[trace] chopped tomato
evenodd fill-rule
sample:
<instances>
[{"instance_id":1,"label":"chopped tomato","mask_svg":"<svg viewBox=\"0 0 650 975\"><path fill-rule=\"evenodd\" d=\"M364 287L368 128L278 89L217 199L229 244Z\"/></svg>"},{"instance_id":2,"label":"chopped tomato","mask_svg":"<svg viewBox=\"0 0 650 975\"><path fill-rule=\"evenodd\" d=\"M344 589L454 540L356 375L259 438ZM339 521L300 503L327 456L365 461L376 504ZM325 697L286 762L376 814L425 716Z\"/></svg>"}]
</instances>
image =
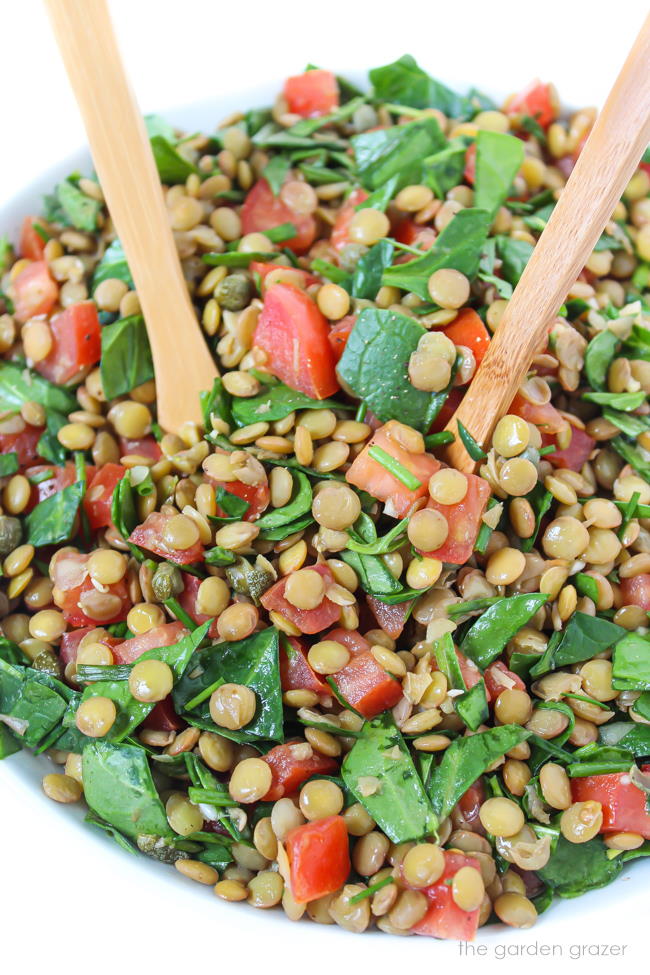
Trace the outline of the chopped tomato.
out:
<instances>
[{"instance_id":1,"label":"chopped tomato","mask_svg":"<svg viewBox=\"0 0 650 975\"><path fill-rule=\"evenodd\" d=\"M282 691L297 690L309 690L319 695L331 696L330 689L311 667L307 659L308 647L305 641L292 637L286 637L289 647L282 643L280 648L279 661Z\"/></svg>"},{"instance_id":2,"label":"chopped tomato","mask_svg":"<svg viewBox=\"0 0 650 975\"><path fill-rule=\"evenodd\" d=\"M440 512L446 518L449 530L447 539L439 549L431 552L420 553L447 563L464 564L471 557L481 525L482 516L490 494L490 487L484 479L472 474L464 474L468 482L468 490L462 501L452 505L443 505L430 498L427 506Z\"/></svg>"},{"instance_id":3,"label":"chopped tomato","mask_svg":"<svg viewBox=\"0 0 650 975\"><path fill-rule=\"evenodd\" d=\"M650 612L650 574L646 573L641 573L629 578L621 579L619 584L623 601L623 605L636 605L649 612Z\"/></svg>"},{"instance_id":4,"label":"chopped tomato","mask_svg":"<svg viewBox=\"0 0 650 975\"><path fill-rule=\"evenodd\" d=\"M479 814L480 808L485 801L486 797L486 793L483 779L479 778L463 793L458 802L456 808L467 828L474 832L478 832L482 835L485 835L485 830L481 823Z\"/></svg>"},{"instance_id":5,"label":"chopped tomato","mask_svg":"<svg viewBox=\"0 0 650 975\"><path fill-rule=\"evenodd\" d=\"M338 363L342 355L348 340L350 334L356 322L356 315L351 314L346 316L336 323L330 330L328 334L328 340L334 353L335 361Z\"/></svg>"},{"instance_id":6,"label":"chopped tomato","mask_svg":"<svg viewBox=\"0 0 650 975\"><path fill-rule=\"evenodd\" d=\"M473 186L475 182L476 172L476 142L472 142L466 149L465 157L464 178L466 182Z\"/></svg>"},{"instance_id":7,"label":"chopped tomato","mask_svg":"<svg viewBox=\"0 0 650 975\"><path fill-rule=\"evenodd\" d=\"M330 113L339 106L339 93L337 80L332 72L321 69L311 69L300 75L290 77L286 80L283 91L290 113L299 115L305 118L313 118Z\"/></svg>"},{"instance_id":8,"label":"chopped tomato","mask_svg":"<svg viewBox=\"0 0 650 975\"><path fill-rule=\"evenodd\" d=\"M92 531L112 525L111 509L114 490L118 482L124 477L126 470L121 464L107 463L97 470L93 478L89 482L83 502L84 509L88 518L89 525Z\"/></svg>"},{"instance_id":9,"label":"chopped tomato","mask_svg":"<svg viewBox=\"0 0 650 975\"><path fill-rule=\"evenodd\" d=\"M82 301L67 308L50 320L50 329L53 341L51 350L47 357L35 363L35 369L49 380L60 385L68 383L85 369L99 362L101 354L101 329L97 312L97 307L93 301Z\"/></svg>"},{"instance_id":10,"label":"chopped tomato","mask_svg":"<svg viewBox=\"0 0 650 975\"><path fill-rule=\"evenodd\" d=\"M19 245L19 249L21 256L32 261L41 261L43 258L46 241L38 232L35 226L40 223L38 217L32 216L26 216L23 221L20 237Z\"/></svg>"},{"instance_id":11,"label":"chopped tomato","mask_svg":"<svg viewBox=\"0 0 650 975\"><path fill-rule=\"evenodd\" d=\"M473 309L463 309L449 326L444 329L445 335L457 346L464 346L470 349L474 355L477 367L481 364L490 343L490 334L479 316Z\"/></svg>"},{"instance_id":12,"label":"chopped tomato","mask_svg":"<svg viewBox=\"0 0 650 975\"><path fill-rule=\"evenodd\" d=\"M199 540L187 549L174 548L167 543L163 536L164 527L175 515L155 511L148 515L143 524L137 526L127 540L163 558L181 565L191 564L203 560L204 548Z\"/></svg>"},{"instance_id":13,"label":"chopped tomato","mask_svg":"<svg viewBox=\"0 0 650 975\"><path fill-rule=\"evenodd\" d=\"M115 662L122 664L134 663L143 653L156 648L171 646L177 643L186 635L187 631L182 622L175 621L158 626L142 634L127 640L118 645L114 651Z\"/></svg>"},{"instance_id":14,"label":"chopped tomato","mask_svg":"<svg viewBox=\"0 0 650 975\"><path fill-rule=\"evenodd\" d=\"M531 116L544 128L548 127L557 116L557 112L552 103L549 85L536 80L521 92L510 97L504 109L507 115L522 115Z\"/></svg>"},{"instance_id":15,"label":"chopped tomato","mask_svg":"<svg viewBox=\"0 0 650 975\"><path fill-rule=\"evenodd\" d=\"M279 196L275 196L268 182L264 179L259 179L247 194L241 210L242 231L244 235L255 232L263 232L286 223L293 223L297 230L297 235L283 242L283 246L290 248L298 253L307 251L316 237L316 222L312 215L298 213L285 204Z\"/></svg>"},{"instance_id":16,"label":"chopped tomato","mask_svg":"<svg viewBox=\"0 0 650 975\"><path fill-rule=\"evenodd\" d=\"M391 638L396 639L401 635L404 628L411 603L407 602L392 605L388 604L377 598L372 596L367 596L366 601L376 620L381 629Z\"/></svg>"},{"instance_id":17,"label":"chopped tomato","mask_svg":"<svg viewBox=\"0 0 650 975\"><path fill-rule=\"evenodd\" d=\"M263 285L269 273L286 270L290 272L290 279L295 280L296 275L300 276L303 289L319 283L319 279L305 270L292 267L284 267L281 265L270 262L253 261L250 265L251 272L259 274ZM278 283L276 275L276 283Z\"/></svg>"},{"instance_id":18,"label":"chopped tomato","mask_svg":"<svg viewBox=\"0 0 650 975\"><path fill-rule=\"evenodd\" d=\"M305 745L288 743L276 746L263 756L263 760L270 766L272 773L272 784L268 791L263 797L263 801L275 801L293 793L308 779L313 775L319 774L324 775L337 773L338 765L336 761L315 751L307 758L299 757L300 751Z\"/></svg>"},{"instance_id":19,"label":"chopped tomato","mask_svg":"<svg viewBox=\"0 0 650 975\"><path fill-rule=\"evenodd\" d=\"M568 447L561 450L557 449L545 455L545 459L549 461L555 467L568 469L579 472L589 458L596 443L585 431L575 426L571 426L572 437ZM555 438L543 433L542 438L543 446L555 445Z\"/></svg>"},{"instance_id":20,"label":"chopped tomato","mask_svg":"<svg viewBox=\"0 0 650 975\"><path fill-rule=\"evenodd\" d=\"M330 237L330 243L334 250L339 252L350 243L349 230L351 222L355 214L357 206L368 198L368 193L364 190L359 188L353 191L339 210Z\"/></svg>"},{"instance_id":21,"label":"chopped tomato","mask_svg":"<svg viewBox=\"0 0 650 975\"><path fill-rule=\"evenodd\" d=\"M367 639L357 632L336 628L326 635L326 639L341 643L349 650L351 657L349 663L335 674L332 678L343 698L356 710L368 719L394 706L402 696L401 684L392 678L377 662L370 651L370 645Z\"/></svg>"},{"instance_id":22,"label":"chopped tomato","mask_svg":"<svg viewBox=\"0 0 650 975\"><path fill-rule=\"evenodd\" d=\"M324 639L331 640L342 644L353 654L369 651L371 644L362 634L355 630L346 630L339 626L327 633Z\"/></svg>"},{"instance_id":23,"label":"chopped tomato","mask_svg":"<svg viewBox=\"0 0 650 975\"><path fill-rule=\"evenodd\" d=\"M434 433L443 431L446 427L461 403L465 391L457 387L453 387L444 402L441 409L433 423L430 432Z\"/></svg>"},{"instance_id":24,"label":"chopped tomato","mask_svg":"<svg viewBox=\"0 0 650 975\"><path fill-rule=\"evenodd\" d=\"M152 710L142 723L142 727L159 731L178 731L185 727L185 723L175 712L171 696L169 696L161 701L157 702Z\"/></svg>"},{"instance_id":25,"label":"chopped tomato","mask_svg":"<svg viewBox=\"0 0 650 975\"><path fill-rule=\"evenodd\" d=\"M35 316L49 314L58 299L59 290L58 286L51 276L46 262L40 260L31 263L22 271L18 274L12 285L15 309L14 313L17 320L22 323Z\"/></svg>"},{"instance_id":26,"label":"chopped tomato","mask_svg":"<svg viewBox=\"0 0 650 975\"><path fill-rule=\"evenodd\" d=\"M425 250L431 249L436 239L437 235L433 228L419 224L414 220L409 217L404 217L395 224L393 235L397 241L409 246L415 246ZM407 252L400 254L397 263L404 263L414 259L415 255Z\"/></svg>"},{"instance_id":27,"label":"chopped tomato","mask_svg":"<svg viewBox=\"0 0 650 975\"><path fill-rule=\"evenodd\" d=\"M444 851L445 865L443 874L435 884L422 890L429 902L429 908L423 919L412 928L413 933L439 938L469 941L474 939L478 926L480 910L466 911L457 906L452 895L451 880L462 867L471 867L480 871L479 862L472 857L455 851Z\"/></svg>"},{"instance_id":28,"label":"chopped tomato","mask_svg":"<svg viewBox=\"0 0 650 975\"><path fill-rule=\"evenodd\" d=\"M208 620L214 618L209 615L198 612L196 607L198 595L198 591L202 581L201 579L188 573L183 573L184 586L184 590L176 597L180 605L196 624L200 625ZM216 619L211 625L208 632L210 636L216 639L218 634Z\"/></svg>"},{"instance_id":29,"label":"chopped tomato","mask_svg":"<svg viewBox=\"0 0 650 975\"><path fill-rule=\"evenodd\" d=\"M336 393L339 388L335 370L336 364L333 351L328 339L330 328L321 311L309 295L290 284L274 284L265 294L263 307L254 336L254 344L266 352L268 358L265 367L289 386L304 393L314 399L323 399Z\"/></svg>"},{"instance_id":30,"label":"chopped tomato","mask_svg":"<svg viewBox=\"0 0 650 975\"><path fill-rule=\"evenodd\" d=\"M349 844L347 830L344 819L337 815L309 822L290 831L284 843L289 861L291 894L297 903L305 903L317 899L340 889L346 881L350 872Z\"/></svg>"},{"instance_id":31,"label":"chopped tomato","mask_svg":"<svg viewBox=\"0 0 650 975\"><path fill-rule=\"evenodd\" d=\"M430 477L440 469L441 465L437 459L428 453L414 454L403 448L397 438L402 424L395 420L391 420L375 432L372 438L353 462L346 474L346 480L386 504L386 513L396 517L404 517L415 501L422 497L428 496L428 484ZM371 446L378 446L388 453L420 481L420 487L413 490L408 488L377 461L370 456Z\"/></svg>"},{"instance_id":32,"label":"chopped tomato","mask_svg":"<svg viewBox=\"0 0 650 975\"><path fill-rule=\"evenodd\" d=\"M325 596L319 606L314 609L306 610L297 608L284 597L287 582L289 577L285 576L268 589L261 597L261 604L269 611L276 611L295 625L302 633L313 634L333 625L340 617L340 607ZM325 564L315 564L305 568L319 573L323 578L326 590L335 582L330 569Z\"/></svg>"},{"instance_id":33,"label":"chopped tomato","mask_svg":"<svg viewBox=\"0 0 650 975\"><path fill-rule=\"evenodd\" d=\"M160 446L154 437L150 435L137 439L129 439L122 437L119 438L119 443L121 456L128 455L135 455L145 457L157 461L161 459L162 453Z\"/></svg>"},{"instance_id":34,"label":"chopped tomato","mask_svg":"<svg viewBox=\"0 0 650 975\"><path fill-rule=\"evenodd\" d=\"M485 682L488 701L495 700L501 692L507 689L511 689L526 690L526 686L519 676L508 669L502 662L497 660L488 666L483 674Z\"/></svg>"},{"instance_id":35,"label":"chopped tomato","mask_svg":"<svg viewBox=\"0 0 650 975\"><path fill-rule=\"evenodd\" d=\"M100 627L87 626L82 628L72 630L63 634L59 648L59 660L63 669L69 664L76 661L79 646L84 637ZM105 636L99 635L92 641L104 644L112 650L123 642L121 639L107 635Z\"/></svg>"},{"instance_id":36,"label":"chopped tomato","mask_svg":"<svg viewBox=\"0 0 650 975\"><path fill-rule=\"evenodd\" d=\"M34 478L39 483L32 483L29 502L25 511L29 513L37 504L77 481L75 465L71 462L67 462L63 468L51 465L38 465L28 468L23 472L30 481ZM47 473L50 477L44 477Z\"/></svg>"},{"instance_id":37,"label":"chopped tomato","mask_svg":"<svg viewBox=\"0 0 650 975\"><path fill-rule=\"evenodd\" d=\"M268 506L270 498L270 490L267 483L258 485L248 485L236 480L227 482L214 479L208 475L207 480L217 488L221 487L228 492L247 502L249 506L244 515L242 521L254 521ZM226 516L226 512L217 504L216 514L222 517ZM222 453L218 449L214 452Z\"/></svg>"},{"instance_id":38,"label":"chopped tomato","mask_svg":"<svg viewBox=\"0 0 650 975\"><path fill-rule=\"evenodd\" d=\"M25 424L22 431L14 433L0 433L0 454L16 453L18 462L21 467L31 464L38 456L37 444L43 432L43 428Z\"/></svg>"},{"instance_id":39,"label":"chopped tomato","mask_svg":"<svg viewBox=\"0 0 650 975\"><path fill-rule=\"evenodd\" d=\"M109 585L100 594L95 588L88 574L87 566L89 555L65 549L58 552L50 563L50 574L55 587L54 592L55 603L62 611L67 622L76 627L100 627L125 620L132 603L128 593L127 583L124 579ZM114 610L109 616L107 611Z\"/></svg>"},{"instance_id":40,"label":"chopped tomato","mask_svg":"<svg viewBox=\"0 0 650 975\"><path fill-rule=\"evenodd\" d=\"M566 426L566 422L551 402L544 404L533 404L524 399L521 395L517 394L510 405L509 412L539 427L542 433L551 434L556 434Z\"/></svg>"},{"instance_id":41,"label":"chopped tomato","mask_svg":"<svg viewBox=\"0 0 650 975\"><path fill-rule=\"evenodd\" d=\"M601 804L603 813L603 822L600 832L604 833L615 832L631 832L639 834L650 841L650 814L647 809L647 794L632 782L628 772L574 778L570 780L573 802L596 801ZM650 764L641 766L643 772L650 772Z\"/></svg>"},{"instance_id":42,"label":"chopped tomato","mask_svg":"<svg viewBox=\"0 0 650 975\"><path fill-rule=\"evenodd\" d=\"M455 652L463 679L467 689L470 689L480 681L481 675L480 671L474 661L464 655L461 650L456 648Z\"/></svg>"}]
</instances>

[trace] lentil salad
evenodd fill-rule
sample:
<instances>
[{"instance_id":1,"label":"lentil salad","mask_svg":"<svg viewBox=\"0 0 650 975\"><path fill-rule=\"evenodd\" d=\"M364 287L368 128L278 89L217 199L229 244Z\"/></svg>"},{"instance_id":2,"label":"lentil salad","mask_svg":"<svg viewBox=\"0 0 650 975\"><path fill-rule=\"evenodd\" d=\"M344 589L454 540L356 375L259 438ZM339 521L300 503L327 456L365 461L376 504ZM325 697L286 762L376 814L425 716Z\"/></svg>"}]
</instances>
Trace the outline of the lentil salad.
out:
<instances>
[{"instance_id":1,"label":"lentil salad","mask_svg":"<svg viewBox=\"0 0 650 975\"><path fill-rule=\"evenodd\" d=\"M227 899L347 928L468 939L491 919L527 928L552 901L610 883L627 860L650 853L649 777L650 737L650 493L649 164L642 162L486 453L463 428L459 433L480 466L477 477L444 466L445 424L468 385L595 116L589 109L562 120L553 87L536 83L498 108L478 92L459 97L405 58L371 72L371 96L316 68L288 80L273 108L232 117L213 135L180 135L156 117L147 121L186 279L223 376L203 399L204 424L171 437L156 426L153 368L136 294L97 182L74 173L56 187L41 216L26 218L16 254L3 242L0 332L2 631L0 646L0 758L28 746L64 767L42 781L53 801L88 803L88 820L121 843L163 861Z\"/></svg>"}]
</instances>

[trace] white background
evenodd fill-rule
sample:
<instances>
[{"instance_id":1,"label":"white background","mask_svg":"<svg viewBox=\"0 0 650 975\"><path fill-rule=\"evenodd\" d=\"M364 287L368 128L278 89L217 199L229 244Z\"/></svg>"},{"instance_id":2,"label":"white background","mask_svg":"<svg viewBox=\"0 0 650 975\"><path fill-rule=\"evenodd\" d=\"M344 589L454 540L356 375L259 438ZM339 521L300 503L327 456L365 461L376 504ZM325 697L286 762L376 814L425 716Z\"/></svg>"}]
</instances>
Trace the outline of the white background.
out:
<instances>
[{"instance_id":1,"label":"white background","mask_svg":"<svg viewBox=\"0 0 650 975\"><path fill-rule=\"evenodd\" d=\"M127 68L144 111L163 110L249 88L300 71L308 61L343 72L384 63L410 51L437 77L504 93L523 86L535 76L557 82L562 98L573 105L601 104L647 9L643 0L618 0L608 5L597 0L546 0L541 4L493 0L378 2L367 0L296 2L245 0L227 4L207 0L112 0L111 5ZM293 926L247 908L224 908L209 891L183 880L167 868L126 856L75 823L68 809L56 807L37 794L35 768L17 776L14 758L0 769L0 966L30 973L45 965L49 972L106 971L136 972L151 967L206 973L216 971L276 973L291 968L305 973L366 970L383 974L401 965L470 967L454 945L421 939L358 938L304 924ZM39 0L3 0L0 53L1 132L0 203L85 140L81 124ZM626 897L639 884L625 879L603 894L559 905L532 932L492 934L487 959L478 958L471 964L509 969L575 971L571 944L627 943L624 959L586 960L591 970L647 963L647 907L642 920L640 896ZM500 959L501 947L558 945L553 958Z\"/></svg>"}]
</instances>

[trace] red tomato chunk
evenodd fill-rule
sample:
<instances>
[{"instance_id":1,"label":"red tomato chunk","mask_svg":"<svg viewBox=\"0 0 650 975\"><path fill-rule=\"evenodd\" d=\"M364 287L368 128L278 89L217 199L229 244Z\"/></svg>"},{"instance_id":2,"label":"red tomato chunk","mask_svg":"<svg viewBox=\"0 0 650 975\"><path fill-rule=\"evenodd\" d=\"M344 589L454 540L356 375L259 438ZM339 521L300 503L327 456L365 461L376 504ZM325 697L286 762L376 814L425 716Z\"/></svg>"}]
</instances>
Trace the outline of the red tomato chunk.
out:
<instances>
[{"instance_id":1,"label":"red tomato chunk","mask_svg":"<svg viewBox=\"0 0 650 975\"><path fill-rule=\"evenodd\" d=\"M143 524L137 526L129 537L129 541L167 560L183 565L195 563L203 560L204 550L200 541L195 542L192 546L186 549L179 549L171 547L164 539L163 532L166 525L175 515L153 512L148 515Z\"/></svg>"},{"instance_id":2,"label":"red tomato chunk","mask_svg":"<svg viewBox=\"0 0 650 975\"><path fill-rule=\"evenodd\" d=\"M50 564L51 577L54 584L54 600L61 610L67 622L73 626L82 627L100 627L125 620L132 605L125 579L108 585L105 592L97 592L88 574L87 566L89 555L63 549L59 552Z\"/></svg>"},{"instance_id":3,"label":"red tomato chunk","mask_svg":"<svg viewBox=\"0 0 650 975\"><path fill-rule=\"evenodd\" d=\"M273 748L263 756L263 760L270 766L272 773L272 783L270 788L263 798L263 801L275 801L283 797L295 793L302 784L312 776L318 774L322 775L333 774L339 769L336 761L314 751L306 758L300 757L300 751L306 748L304 743L279 745Z\"/></svg>"},{"instance_id":4,"label":"red tomato chunk","mask_svg":"<svg viewBox=\"0 0 650 975\"><path fill-rule=\"evenodd\" d=\"M603 815L602 833L621 832L631 832L639 834L650 841L650 814L646 806L647 794L632 782L628 772L589 776L571 779L571 787L573 802L581 802L592 800L601 803ZM650 764L640 766L645 773L650 772Z\"/></svg>"},{"instance_id":5,"label":"red tomato chunk","mask_svg":"<svg viewBox=\"0 0 650 975\"><path fill-rule=\"evenodd\" d=\"M58 299L59 289L57 283L51 278L47 262L38 260L30 264L18 274L12 285L15 309L14 314L16 319L21 323L34 316L49 314Z\"/></svg>"},{"instance_id":6,"label":"red tomato chunk","mask_svg":"<svg viewBox=\"0 0 650 975\"><path fill-rule=\"evenodd\" d=\"M309 214L300 214L289 207L279 196L275 196L266 179L259 179L248 193L241 210L242 231L244 235L255 232L264 232L286 223L293 223L297 230L297 235L282 243L299 254L308 250L316 237L316 223L314 217Z\"/></svg>"},{"instance_id":7,"label":"red tomato chunk","mask_svg":"<svg viewBox=\"0 0 650 975\"><path fill-rule=\"evenodd\" d=\"M20 237L19 246L19 251L22 257L26 258L32 261L39 261L43 259L46 240L37 230L36 225L40 226L39 218L34 216L26 216L23 221Z\"/></svg>"},{"instance_id":8,"label":"red tomato chunk","mask_svg":"<svg viewBox=\"0 0 650 975\"><path fill-rule=\"evenodd\" d=\"M554 467L579 471L583 466L590 456L596 444L595 440L578 427L571 426L572 437L568 447L561 449L556 449L552 452L545 455L545 459L549 461ZM543 446L555 446L556 442L555 437L542 433Z\"/></svg>"},{"instance_id":9,"label":"red tomato chunk","mask_svg":"<svg viewBox=\"0 0 650 975\"><path fill-rule=\"evenodd\" d=\"M330 689L311 667L307 659L308 647L305 641L292 637L285 637L281 643L279 658L281 685L284 692L291 690L307 690L312 691L320 696L331 696ZM284 642L285 638L288 645L287 647Z\"/></svg>"},{"instance_id":10,"label":"red tomato chunk","mask_svg":"<svg viewBox=\"0 0 650 975\"><path fill-rule=\"evenodd\" d=\"M336 891L346 883L350 870L349 842L345 822L341 816L333 816L307 823L289 832L285 845L290 867L290 884L293 897L299 903L306 903Z\"/></svg>"},{"instance_id":11,"label":"red tomato chunk","mask_svg":"<svg viewBox=\"0 0 650 975\"><path fill-rule=\"evenodd\" d=\"M284 96L287 102L289 112L307 118L312 118L331 113L339 104L339 93L337 80L332 72L321 69L312 69L300 75L289 77L285 83L284 90Z\"/></svg>"},{"instance_id":12,"label":"red tomato chunk","mask_svg":"<svg viewBox=\"0 0 650 975\"><path fill-rule=\"evenodd\" d=\"M370 651L370 645L366 639L354 631L335 629L328 634L326 638L343 644L351 652L351 658L346 666L333 675L332 679L343 698L357 711L368 719L394 706L402 696L402 687L400 682L392 678L378 663Z\"/></svg>"},{"instance_id":13,"label":"red tomato chunk","mask_svg":"<svg viewBox=\"0 0 650 975\"><path fill-rule=\"evenodd\" d=\"M451 505L444 505L430 499L427 506L440 512L447 520L449 531L447 539L439 549L421 554L452 564L464 564L471 557L482 522L482 516L490 494L490 487L485 480L473 474L465 475L468 482L468 490L462 501Z\"/></svg>"},{"instance_id":14,"label":"red tomato chunk","mask_svg":"<svg viewBox=\"0 0 650 975\"><path fill-rule=\"evenodd\" d=\"M478 861L471 857L457 852L445 851L445 867L442 877L433 885L423 890L429 902L429 908L424 918L415 925L412 930L415 934L424 935L438 938L470 941L474 939L478 926L480 910L466 911L457 906L453 899L450 881L463 866L481 870Z\"/></svg>"},{"instance_id":15,"label":"red tomato chunk","mask_svg":"<svg viewBox=\"0 0 650 975\"><path fill-rule=\"evenodd\" d=\"M37 444L43 432L43 428L25 424L23 430L13 433L0 433L0 454L6 454L16 452L18 463L22 467L32 464L38 455Z\"/></svg>"},{"instance_id":16,"label":"red tomato chunk","mask_svg":"<svg viewBox=\"0 0 650 975\"><path fill-rule=\"evenodd\" d=\"M118 482L124 477L126 470L121 464L107 463L97 470L94 476L89 482L83 502L84 508L92 531L97 531L102 528L112 525L111 510L114 490Z\"/></svg>"},{"instance_id":17,"label":"red tomato chunk","mask_svg":"<svg viewBox=\"0 0 650 975\"><path fill-rule=\"evenodd\" d=\"M68 383L85 369L99 362L101 354L101 331L95 303L91 301L83 301L69 307L51 320L50 326L53 342L51 350L48 356L35 364L35 369L52 382L61 385Z\"/></svg>"},{"instance_id":18,"label":"red tomato chunk","mask_svg":"<svg viewBox=\"0 0 650 975\"><path fill-rule=\"evenodd\" d=\"M301 633L310 634L316 633L336 623L340 616L340 607L325 596L320 605L314 609L306 610L297 608L284 597L288 576L282 578L267 590L261 597L261 602L265 609L278 612L284 617L297 626ZM326 565L317 564L305 567L322 575L326 589L334 583L334 579L330 570Z\"/></svg>"},{"instance_id":19,"label":"red tomato chunk","mask_svg":"<svg viewBox=\"0 0 650 975\"><path fill-rule=\"evenodd\" d=\"M115 662L122 664L134 663L143 653L156 648L171 646L177 643L188 633L182 622L175 621L155 627L145 633L132 638L121 643L114 651Z\"/></svg>"},{"instance_id":20,"label":"red tomato chunk","mask_svg":"<svg viewBox=\"0 0 650 975\"><path fill-rule=\"evenodd\" d=\"M635 605L640 607L645 610L650 612L650 574L646 573L642 573L629 578L621 579L620 584L621 594L624 605Z\"/></svg>"}]
</instances>

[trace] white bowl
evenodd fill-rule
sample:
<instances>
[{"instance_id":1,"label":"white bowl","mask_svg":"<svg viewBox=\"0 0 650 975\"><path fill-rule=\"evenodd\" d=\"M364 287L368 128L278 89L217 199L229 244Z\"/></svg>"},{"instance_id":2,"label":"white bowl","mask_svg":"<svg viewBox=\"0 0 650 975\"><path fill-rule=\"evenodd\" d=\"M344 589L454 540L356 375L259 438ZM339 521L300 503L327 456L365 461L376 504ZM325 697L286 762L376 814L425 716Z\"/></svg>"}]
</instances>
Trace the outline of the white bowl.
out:
<instances>
[{"instance_id":1,"label":"white bowl","mask_svg":"<svg viewBox=\"0 0 650 975\"><path fill-rule=\"evenodd\" d=\"M628 865L613 885L572 900L556 900L530 931L519 931L497 924L481 928L473 945L414 937L405 940L374 932L355 937L335 926L325 928L306 921L290 923L281 911L256 911L247 905L230 905L217 900L210 891L182 877L174 870L144 856L130 857L102 832L82 823L85 811L81 806L62 807L43 796L41 777L53 768L51 761L24 751L0 763L0 783L13 794L8 800L21 816L20 844L37 829L40 902L48 905L46 914L39 916L39 931L55 935L66 931L88 951L99 944L99 952L119 951L120 959L126 947L133 966L138 956L151 961L178 955L185 965L198 964L198 957L188 946L183 924L201 932L195 944L202 950L210 946L211 966L220 956L234 958L244 949L247 975L257 963L264 974L282 970L288 958L309 960L307 972L333 971L334 964L343 963L349 972L362 965L386 972L397 963L482 958L521 960L528 967L538 959L568 960L623 957L629 962L644 941L641 923L650 879L650 861L639 861ZM80 150L46 169L38 180L18 191L0 210L0 232L16 241L23 216L39 212L42 195L75 169L88 173L92 165L87 150ZM209 131L232 111L271 103L281 86L280 81L249 92L198 102L160 114L186 131ZM22 871L18 860L9 858L14 870L2 869L2 892L33 896L30 874ZM144 931L158 939L159 956L141 935ZM118 941L105 943L106 920ZM366 81L355 71L347 75L362 86ZM130 923L115 925L116 916L124 920L134 910ZM9 829L11 821L0 816L0 828ZM35 933L30 921L25 921L24 934ZM211 930L217 941L206 940Z\"/></svg>"}]
</instances>

